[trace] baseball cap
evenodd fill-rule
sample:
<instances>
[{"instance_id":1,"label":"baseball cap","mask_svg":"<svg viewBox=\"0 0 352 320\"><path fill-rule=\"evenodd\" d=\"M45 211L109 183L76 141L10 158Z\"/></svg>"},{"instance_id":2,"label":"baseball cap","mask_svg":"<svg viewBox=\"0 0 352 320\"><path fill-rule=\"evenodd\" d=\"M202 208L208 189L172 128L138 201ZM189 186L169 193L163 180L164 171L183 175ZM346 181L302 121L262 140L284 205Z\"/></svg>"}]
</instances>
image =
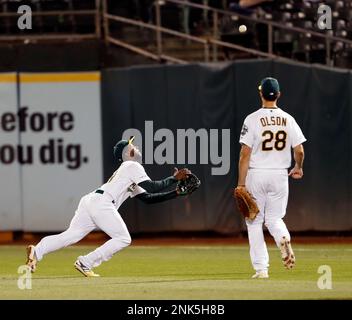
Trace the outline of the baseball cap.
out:
<instances>
[{"instance_id":1,"label":"baseball cap","mask_svg":"<svg viewBox=\"0 0 352 320\"><path fill-rule=\"evenodd\" d=\"M268 100L274 100L276 99L279 92L280 92L280 88L279 83L277 79L271 77L267 77L262 80L260 84L259 89L262 93L263 97Z\"/></svg>"},{"instance_id":2,"label":"baseball cap","mask_svg":"<svg viewBox=\"0 0 352 320\"><path fill-rule=\"evenodd\" d=\"M116 144L113 149L113 153L115 158L119 161L122 161L123 151L126 146L132 143L135 137L133 136L131 136L129 140L121 140L118 142Z\"/></svg>"}]
</instances>

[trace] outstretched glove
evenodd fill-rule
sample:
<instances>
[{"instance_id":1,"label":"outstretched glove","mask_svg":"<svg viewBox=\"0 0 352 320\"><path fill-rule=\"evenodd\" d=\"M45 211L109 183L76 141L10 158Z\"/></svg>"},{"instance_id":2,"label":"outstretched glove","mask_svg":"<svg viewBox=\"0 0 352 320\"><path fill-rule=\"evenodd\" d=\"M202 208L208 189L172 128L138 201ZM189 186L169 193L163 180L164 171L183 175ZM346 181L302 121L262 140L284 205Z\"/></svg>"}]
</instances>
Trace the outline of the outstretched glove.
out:
<instances>
[{"instance_id":1,"label":"outstretched glove","mask_svg":"<svg viewBox=\"0 0 352 320\"><path fill-rule=\"evenodd\" d=\"M177 194L180 195L188 195L192 193L197 189L198 189L201 183L197 176L195 174L191 173L189 174L187 174L186 178L182 180L178 181L176 189Z\"/></svg>"}]
</instances>

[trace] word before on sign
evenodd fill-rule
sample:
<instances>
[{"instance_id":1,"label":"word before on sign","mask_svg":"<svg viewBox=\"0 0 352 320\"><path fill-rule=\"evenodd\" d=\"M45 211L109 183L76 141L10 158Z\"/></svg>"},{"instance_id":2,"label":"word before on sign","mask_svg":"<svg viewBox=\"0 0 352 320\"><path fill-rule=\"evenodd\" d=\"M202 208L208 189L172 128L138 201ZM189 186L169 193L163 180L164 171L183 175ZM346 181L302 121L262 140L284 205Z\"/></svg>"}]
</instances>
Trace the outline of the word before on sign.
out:
<instances>
[{"instance_id":1,"label":"word before on sign","mask_svg":"<svg viewBox=\"0 0 352 320\"><path fill-rule=\"evenodd\" d=\"M21 107L17 113L7 112L3 113L0 117L1 130L5 132L11 132L17 130L21 132L31 131L36 132L46 131L51 132L55 130L67 131L71 131L74 127L74 117L72 113L67 111L61 113L57 112L50 112L44 113L38 112L28 113L28 107Z\"/></svg>"}]
</instances>

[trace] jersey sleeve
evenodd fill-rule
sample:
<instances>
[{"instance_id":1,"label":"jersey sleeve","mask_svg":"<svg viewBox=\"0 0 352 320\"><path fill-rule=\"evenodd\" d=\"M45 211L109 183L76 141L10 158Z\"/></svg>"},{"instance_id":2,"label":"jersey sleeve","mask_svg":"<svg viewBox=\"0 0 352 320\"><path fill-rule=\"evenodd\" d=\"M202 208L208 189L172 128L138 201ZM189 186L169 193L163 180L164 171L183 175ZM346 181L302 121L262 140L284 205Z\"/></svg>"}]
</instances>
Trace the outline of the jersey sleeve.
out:
<instances>
[{"instance_id":1,"label":"jersey sleeve","mask_svg":"<svg viewBox=\"0 0 352 320\"><path fill-rule=\"evenodd\" d=\"M307 141L304 135L303 134L301 129L295 120L293 119L292 123L291 134L291 142L292 148L293 148Z\"/></svg>"},{"instance_id":2,"label":"jersey sleeve","mask_svg":"<svg viewBox=\"0 0 352 320\"><path fill-rule=\"evenodd\" d=\"M134 163L130 165L128 169L130 170L129 174L131 181L137 185L142 182L147 180L151 180L149 176L147 175L143 166L137 162L134 162Z\"/></svg>"},{"instance_id":3,"label":"jersey sleeve","mask_svg":"<svg viewBox=\"0 0 352 320\"><path fill-rule=\"evenodd\" d=\"M254 135L253 128L250 121L247 116L244 122L241 130L239 142L242 144L244 144L252 148L254 143Z\"/></svg>"},{"instance_id":4,"label":"jersey sleeve","mask_svg":"<svg viewBox=\"0 0 352 320\"><path fill-rule=\"evenodd\" d=\"M137 185L135 185L134 190L131 192L130 197L131 198L133 198L138 195L146 192L146 190L141 187Z\"/></svg>"}]
</instances>

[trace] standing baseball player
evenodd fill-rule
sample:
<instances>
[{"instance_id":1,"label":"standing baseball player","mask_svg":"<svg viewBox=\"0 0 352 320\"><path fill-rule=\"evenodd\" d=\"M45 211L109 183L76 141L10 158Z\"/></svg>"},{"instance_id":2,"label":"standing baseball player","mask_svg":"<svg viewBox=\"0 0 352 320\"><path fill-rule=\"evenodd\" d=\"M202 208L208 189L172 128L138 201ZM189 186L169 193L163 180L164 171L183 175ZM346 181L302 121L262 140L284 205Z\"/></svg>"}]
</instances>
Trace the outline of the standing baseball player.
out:
<instances>
[{"instance_id":1,"label":"standing baseball player","mask_svg":"<svg viewBox=\"0 0 352 320\"><path fill-rule=\"evenodd\" d=\"M288 177L290 176L295 179L302 179L303 173L304 149L302 145L306 140L300 128L293 117L279 108L276 103L280 96L279 82L273 78L266 78L261 81L259 92L262 102L262 108L247 116L244 122L240 136L241 148L239 162L238 188L245 188L251 193L259 208L259 212L254 220L246 219L250 249L250 257L255 273L252 278L268 278L269 257L263 233L263 223L265 224L280 250L284 266L289 269L293 268L296 259L290 243L291 239L289 232L283 220L286 212L288 197ZM288 174L288 169L291 165L291 148L293 149L295 164Z\"/></svg>"},{"instance_id":2,"label":"standing baseball player","mask_svg":"<svg viewBox=\"0 0 352 320\"><path fill-rule=\"evenodd\" d=\"M178 189L166 192L161 191L176 184L179 180L185 180L190 173L188 169L175 170L174 175L160 181L152 181L146 173L143 167L137 160L142 158L138 148L133 146L133 136L129 141L121 140L114 146L114 155L118 162L118 168L107 182L98 189L82 197L68 229L61 234L45 237L36 246L30 245L27 249L27 264L34 273L38 261L42 260L45 255L78 242L97 227L106 233L111 239L87 255L79 256L73 266L86 277L99 277L92 269L98 266L104 261L108 261L116 253L131 244L131 238L128 230L118 211L119 208L126 199L136 197L146 203L153 203L165 201L187 193L187 191L180 193Z\"/></svg>"}]
</instances>

